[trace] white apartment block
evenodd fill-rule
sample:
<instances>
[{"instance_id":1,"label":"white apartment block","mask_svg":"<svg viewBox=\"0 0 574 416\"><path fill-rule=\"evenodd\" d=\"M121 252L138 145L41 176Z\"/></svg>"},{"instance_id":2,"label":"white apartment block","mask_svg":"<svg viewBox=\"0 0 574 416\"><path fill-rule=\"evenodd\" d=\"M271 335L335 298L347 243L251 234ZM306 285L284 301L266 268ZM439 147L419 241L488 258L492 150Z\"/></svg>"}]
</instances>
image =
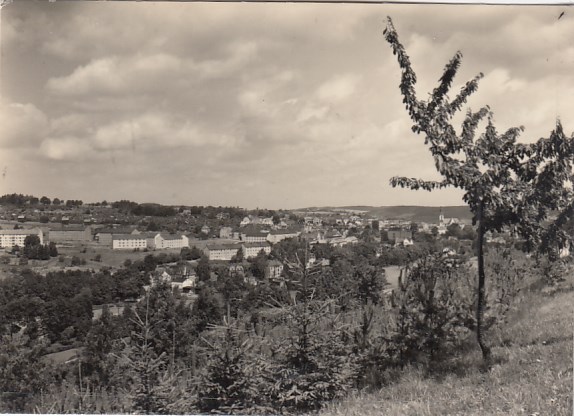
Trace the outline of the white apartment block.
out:
<instances>
[{"instance_id":1,"label":"white apartment block","mask_svg":"<svg viewBox=\"0 0 574 416\"><path fill-rule=\"evenodd\" d=\"M0 247L5 248L11 248L15 246L23 247L26 237L30 235L38 235L41 244L43 244L43 233L41 229L36 228L32 229L28 229L6 230L0 230Z\"/></svg>"},{"instance_id":2,"label":"white apartment block","mask_svg":"<svg viewBox=\"0 0 574 416\"><path fill-rule=\"evenodd\" d=\"M154 238L154 245L156 249L170 249L168 248L180 249L184 247L189 247L189 240L187 236L183 235L162 233L158 233Z\"/></svg>"},{"instance_id":3,"label":"white apartment block","mask_svg":"<svg viewBox=\"0 0 574 416\"><path fill-rule=\"evenodd\" d=\"M112 249L117 250L124 250L143 249L147 248L147 241L146 237L141 235L124 234L122 235L113 235L112 240Z\"/></svg>"},{"instance_id":4,"label":"white apartment block","mask_svg":"<svg viewBox=\"0 0 574 416\"><path fill-rule=\"evenodd\" d=\"M206 253L210 261L213 260L230 261L237 253L241 246L237 244L216 244L214 245L208 244L206 248Z\"/></svg>"},{"instance_id":5,"label":"white apartment block","mask_svg":"<svg viewBox=\"0 0 574 416\"><path fill-rule=\"evenodd\" d=\"M277 230L273 230L268 234L267 239L271 244L274 244L279 242L285 239L298 237L301 233L300 231Z\"/></svg>"},{"instance_id":6,"label":"white apartment block","mask_svg":"<svg viewBox=\"0 0 574 416\"><path fill-rule=\"evenodd\" d=\"M270 254L271 250L270 244L266 242L254 242L252 243L244 243L242 246L243 254L245 259L256 257L262 249L266 254Z\"/></svg>"},{"instance_id":7,"label":"white apartment block","mask_svg":"<svg viewBox=\"0 0 574 416\"><path fill-rule=\"evenodd\" d=\"M262 243L267 241L269 233L267 232L248 232L246 233L242 233L241 236L241 240L247 243L253 243L257 242Z\"/></svg>"}]
</instances>

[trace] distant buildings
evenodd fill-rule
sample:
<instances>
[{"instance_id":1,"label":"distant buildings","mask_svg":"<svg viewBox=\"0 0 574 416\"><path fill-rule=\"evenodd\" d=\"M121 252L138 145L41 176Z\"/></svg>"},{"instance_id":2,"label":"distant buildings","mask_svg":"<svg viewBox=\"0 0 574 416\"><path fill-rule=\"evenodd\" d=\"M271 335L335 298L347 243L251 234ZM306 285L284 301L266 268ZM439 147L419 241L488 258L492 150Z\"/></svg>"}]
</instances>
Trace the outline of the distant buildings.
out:
<instances>
[{"instance_id":1,"label":"distant buildings","mask_svg":"<svg viewBox=\"0 0 574 416\"><path fill-rule=\"evenodd\" d=\"M405 239L412 240L412 232L410 229L398 228L392 228L388 230L387 229L387 234L389 242L396 244L404 241Z\"/></svg>"}]
</instances>

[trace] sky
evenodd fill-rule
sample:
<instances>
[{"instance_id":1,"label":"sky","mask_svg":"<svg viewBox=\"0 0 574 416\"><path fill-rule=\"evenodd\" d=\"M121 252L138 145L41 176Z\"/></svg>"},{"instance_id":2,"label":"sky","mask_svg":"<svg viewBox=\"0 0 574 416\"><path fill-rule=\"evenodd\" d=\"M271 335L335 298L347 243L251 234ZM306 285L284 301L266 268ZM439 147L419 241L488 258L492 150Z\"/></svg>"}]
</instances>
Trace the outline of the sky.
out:
<instances>
[{"instance_id":1,"label":"sky","mask_svg":"<svg viewBox=\"0 0 574 416\"><path fill-rule=\"evenodd\" d=\"M392 188L388 183L392 175L438 179L423 137L414 134L399 92L400 69L382 34L386 17L390 15L418 75L417 92L424 99L435 86L447 61L460 49L464 57L451 96L480 71L485 74L478 91L467 103L473 110L489 104L499 132L520 124L526 128L520 140L528 143L549 134L559 117L568 135L574 128L574 10L561 6L400 5L361 4L85 2L15 2L2 8L0 19L0 193L20 193L93 202L125 199L174 205L237 206L247 208L289 209L313 206L386 205L463 205L460 190L426 192Z\"/></svg>"}]
</instances>

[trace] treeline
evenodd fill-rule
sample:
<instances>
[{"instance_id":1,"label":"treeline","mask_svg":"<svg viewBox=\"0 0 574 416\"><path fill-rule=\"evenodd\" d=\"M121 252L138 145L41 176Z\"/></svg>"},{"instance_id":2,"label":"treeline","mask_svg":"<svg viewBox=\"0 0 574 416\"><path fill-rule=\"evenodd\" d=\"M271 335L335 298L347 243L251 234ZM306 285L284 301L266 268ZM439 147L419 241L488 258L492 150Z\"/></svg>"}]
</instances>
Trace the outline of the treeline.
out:
<instances>
[{"instance_id":1,"label":"treeline","mask_svg":"<svg viewBox=\"0 0 574 416\"><path fill-rule=\"evenodd\" d=\"M53 205L57 206L64 205L68 207L75 207L83 205L83 201L79 200L62 200L58 198L51 199L45 196L39 198L35 196L31 195L27 195L12 193L14 194L7 194L0 196L0 204L7 205L11 205L21 207L26 205L30 205L34 206L39 205L47 206L49 205Z\"/></svg>"}]
</instances>

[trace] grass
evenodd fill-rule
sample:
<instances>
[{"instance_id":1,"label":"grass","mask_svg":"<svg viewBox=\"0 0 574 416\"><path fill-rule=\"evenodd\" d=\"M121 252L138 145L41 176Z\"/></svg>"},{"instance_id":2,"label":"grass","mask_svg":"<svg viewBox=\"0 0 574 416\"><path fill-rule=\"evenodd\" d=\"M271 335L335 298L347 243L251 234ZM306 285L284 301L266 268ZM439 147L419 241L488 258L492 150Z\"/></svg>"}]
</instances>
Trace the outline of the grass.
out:
<instances>
[{"instance_id":1,"label":"grass","mask_svg":"<svg viewBox=\"0 0 574 416\"><path fill-rule=\"evenodd\" d=\"M480 352L477 347L441 364L442 371L429 375L429 371L412 367L406 368L394 383L376 392L354 394L341 401L329 405L319 413L323 416L380 415L396 416L417 415L573 415L573 353L574 293L571 282L565 282L563 289L552 294L536 293L525 293L519 306L509 317L508 323L501 329L488 335L495 359L490 371L484 372Z\"/></svg>"}]
</instances>

